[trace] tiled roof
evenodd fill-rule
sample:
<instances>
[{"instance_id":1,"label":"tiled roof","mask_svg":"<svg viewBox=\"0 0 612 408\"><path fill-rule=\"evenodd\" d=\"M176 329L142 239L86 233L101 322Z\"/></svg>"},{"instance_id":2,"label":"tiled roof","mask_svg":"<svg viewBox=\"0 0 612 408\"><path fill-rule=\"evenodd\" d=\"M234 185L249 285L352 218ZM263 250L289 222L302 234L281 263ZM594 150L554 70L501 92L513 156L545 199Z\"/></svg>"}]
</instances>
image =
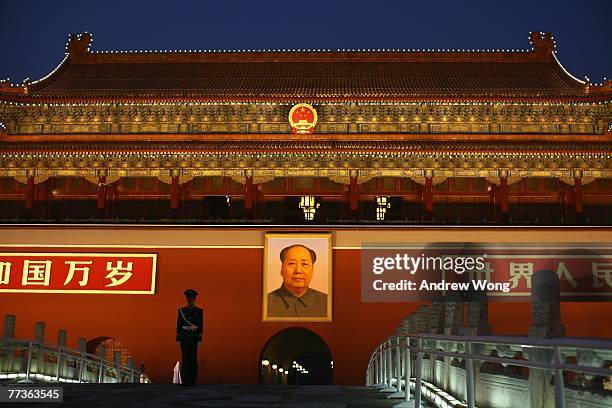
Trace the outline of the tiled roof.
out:
<instances>
[{"instance_id":1,"label":"tiled roof","mask_svg":"<svg viewBox=\"0 0 612 408\"><path fill-rule=\"evenodd\" d=\"M372 99L501 99L524 98L530 99L581 98L588 97L585 84L568 74L554 56L554 45L549 35L532 34L533 49L529 51L497 52L352 51L340 52L321 51L257 52L146 52L129 53L89 51L90 35L71 37L66 60L45 79L29 84L28 95L33 98L126 99L188 98L208 100L327 99L365 100Z\"/></svg>"}]
</instances>

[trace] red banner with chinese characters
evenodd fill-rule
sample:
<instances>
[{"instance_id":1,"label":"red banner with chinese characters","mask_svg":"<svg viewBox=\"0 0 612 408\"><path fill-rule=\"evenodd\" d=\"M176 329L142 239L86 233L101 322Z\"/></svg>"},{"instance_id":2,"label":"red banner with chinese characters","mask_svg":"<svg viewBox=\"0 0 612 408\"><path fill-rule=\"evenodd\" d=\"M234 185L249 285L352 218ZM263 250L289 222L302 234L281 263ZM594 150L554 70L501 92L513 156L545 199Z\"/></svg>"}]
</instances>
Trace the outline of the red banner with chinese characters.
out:
<instances>
[{"instance_id":1,"label":"red banner with chinese characters","mask_svg":"<svg viewBox=\"0 0 612 408\"><path fill-rule=\"evenodd\" d=\"M35 293L143 294L151 294L155 293L156 254L124 253L115 254L107 253L0 253L0 292Z\"/></svg>"}]
</instances>

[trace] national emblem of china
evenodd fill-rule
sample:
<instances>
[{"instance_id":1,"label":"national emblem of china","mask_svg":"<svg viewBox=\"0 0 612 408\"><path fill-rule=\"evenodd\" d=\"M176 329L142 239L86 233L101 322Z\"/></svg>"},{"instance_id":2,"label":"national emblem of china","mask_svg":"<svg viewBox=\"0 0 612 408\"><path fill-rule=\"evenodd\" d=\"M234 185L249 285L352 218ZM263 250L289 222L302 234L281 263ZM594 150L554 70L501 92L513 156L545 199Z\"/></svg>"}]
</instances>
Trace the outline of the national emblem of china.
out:
<instances>
[{"instance_id":1,"label":"national emblem of china","mask_svg":"<svg viewBox=\"0 0 612 408\"><path fill-rule=\"evenodd\" d=\"M292 107L289 113L289 121L292 129L292 133L299 134L310 134L314 132L314 129L317 122L317 112L311 105L304 103L299 103Z\"/></svg>"}]
</instances>

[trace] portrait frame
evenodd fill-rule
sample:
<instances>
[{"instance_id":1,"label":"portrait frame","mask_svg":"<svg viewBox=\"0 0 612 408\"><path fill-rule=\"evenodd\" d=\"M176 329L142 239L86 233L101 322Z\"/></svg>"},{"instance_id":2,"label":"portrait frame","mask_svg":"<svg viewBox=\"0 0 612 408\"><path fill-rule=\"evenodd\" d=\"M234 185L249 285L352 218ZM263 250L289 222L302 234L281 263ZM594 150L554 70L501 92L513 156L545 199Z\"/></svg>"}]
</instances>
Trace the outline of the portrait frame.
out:
<instances>
[{"instance_id":1,"label":"portrait frame","mask_svg":"<svg viewBox=\"0 0 612 408\"><path fill-rule=\"evenodd\" d=\"M267 322L332 322L333 311L332 306L333 291L332 286L333 279L332 244L332 232L311 233L307 232L301 233L265 232L264 237L264 257L263 274L262 321ZM326 308L327 312L325 316L291 316L287 317L281 316L269 316L268 295L280 287L270 283L279 280L282 285L282 279L280 271L280 249L293 245L303 245L314 250L317 255L317 260L314 265L315 269L313 273L326 275L317 279L318 285L314 289L327 294ZM318 261L322 258L323 263Z\"/></svg>"}]
</instances>

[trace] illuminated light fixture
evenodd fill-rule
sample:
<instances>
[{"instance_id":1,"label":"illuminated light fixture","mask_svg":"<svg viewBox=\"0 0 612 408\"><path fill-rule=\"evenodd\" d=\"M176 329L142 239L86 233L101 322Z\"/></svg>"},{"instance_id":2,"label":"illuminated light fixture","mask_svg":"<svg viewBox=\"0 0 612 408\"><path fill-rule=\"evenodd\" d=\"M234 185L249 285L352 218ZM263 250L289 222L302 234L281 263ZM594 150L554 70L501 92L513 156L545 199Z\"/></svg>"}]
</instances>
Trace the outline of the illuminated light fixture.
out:
<instances>
[{"instance_id":1,"label":"illuminated light fixture","mask_svg":"<svg viewBox=\"0 0 612 408\"><path fill-rule=\"evenodd\" d=\"M278 367L276 364L273 364L272 367L272 369L276 370Z\"/></svg>"},{"instance_id":2,"label":"illuminated light fixture","mask_svg":"<svg viewBox=\"0 0 612 408\"><path fill-rule=\"evenodd\" d=\"M278 372L279 371L281 373L285 372L284 371L284 369L283 368L279 368Z\"/></svg>"},{"instance_id":3,"label":"illuminated light fixture","mask_svg":"<svg viewBox=\"0 0 612 408\"><path fill-rule=\"evenodd\" d=\"M380 206L386 206L384 207L390 208L389 197L385 196L378 196L376 197L377 205Z\"/></svg>"},{"instance_id":4,"label":"illuminated light fixture","mask_svg":"<svg viewBox=\"0 0 612 408\"><path fill-rule=\"evenodd\" d=\"M270 364L269 360L264 359L264 360L261 361L262 366L268 366Z\"/></svg>"},{"instance_id":5,"label":"illuminated light fixture","mask_svg":"<svg viewBox=\"0 0 612 408\"><path fill-rule=\"evenodd\" d=\"M231 198L230 196L226 196L226 203L228 207L231 206Z\"/></svg>"},{"instance_id":6,"label":"illuminated light fixture","mask_svg":"<svg viewBox=\"0 0 612 408\"><path fill-rule=\"evenodd\" d=\"M385 219L387 208L388 210L391 206L391 205L389 197L385 196L377 196L376 199L377 204L376 213L376 220L378 221L382 221Z\"/></svg>"},{"instance_id":7,"label":"illuminated light fixture","mask_svg":"<svg viewBox=\"0 0 612 408\"><path fill-rule=\"evenodd\" d=\"M314 220L315 215L316 211L320 206L316 201L314 196L300 196L300 204L297 206L303 210L305 220L310 221Z\"/></svg>"}]
</instances>

